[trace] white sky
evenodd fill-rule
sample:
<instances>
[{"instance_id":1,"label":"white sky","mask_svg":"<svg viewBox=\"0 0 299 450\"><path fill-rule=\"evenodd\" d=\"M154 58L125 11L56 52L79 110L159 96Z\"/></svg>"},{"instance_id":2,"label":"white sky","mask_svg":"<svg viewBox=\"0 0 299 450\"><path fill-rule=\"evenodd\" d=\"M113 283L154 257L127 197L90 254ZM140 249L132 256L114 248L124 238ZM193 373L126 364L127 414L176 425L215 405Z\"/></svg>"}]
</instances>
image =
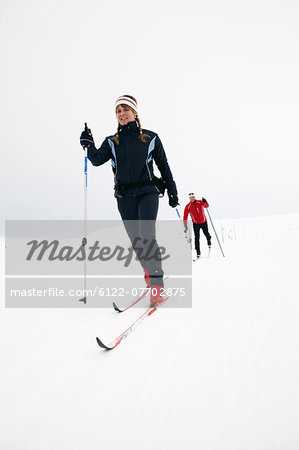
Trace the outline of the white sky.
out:
<instances>
[{"instance_id":1,"label":"white sky","mask_svg":"<svg viewBox=\"0 0 299 450\"><path fill-rule=\"evenodd\" d=\"M122 94L131 94L137 97L142 126L157 132L161 138L178 188L182 208L188 200L187 195L192 190L211 202L211 214L219 218L299 212L298 191L298 156L299 2L290 0L226 1L138 1L64 0L30 1L2 0L0 25L1 69L1 138L3 163L1 167L1 207L2 219L83 219L83 152L79 144L79 136L86 120L92 130L98 148L106 136L115 132L117 124L114 113L115 98ZM110 162L100 168L89 165L88 194L88 218L119 218L113 193L113 180ZM176 217L164 198L160 205L159 218Z\"/></svg>"}]
</instances>

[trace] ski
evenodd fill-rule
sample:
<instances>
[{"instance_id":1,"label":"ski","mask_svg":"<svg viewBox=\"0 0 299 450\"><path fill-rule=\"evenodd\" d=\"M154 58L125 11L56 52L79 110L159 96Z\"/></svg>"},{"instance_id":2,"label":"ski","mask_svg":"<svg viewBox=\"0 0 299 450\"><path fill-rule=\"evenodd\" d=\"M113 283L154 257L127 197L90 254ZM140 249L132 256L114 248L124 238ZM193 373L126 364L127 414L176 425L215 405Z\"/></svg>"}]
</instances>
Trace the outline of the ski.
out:
<instances>
[{"instance_id":1,"label":"ski","mask_svg":"<svg viewBox=\"0 0 299 450\"><path fill-rule=\"evenodd\" d=\"M122 309L117 306L115 302L113 302L113 307L115 310L116 311L120 313L126 311L135 305L147 295L149 291L149 288L146 288L145 292L144 292L135 300L128 306L126 308L122 308Z\"/></svg>"},{"instance_id":2,"label":"ski","mask_svg":"<svg viewBox=\"0 0 299 450\"><path fill-rule=\"evenodd\" d=\"M201 256L194 259L193 258L193 262L195 262L202 258L202 257L207 258L211 257L210 256L211 249L209 246L208 252L206 256L204 255L203 257L201 254Z\"/></svg>"},{"instance_id":3,"label":"ski","mask_svg":"<svg viewBox=\"0 0 299 450\"><path fill-rule=\"evenodd\" d=\"M120 308L115 304L117 303L113 302L113 308L119 313L125 312L126 311L134 306L148 294L150 288L144 288L146 289L145 292L125 308ZM168 275L164 277L164 280L166 280L170 277Z\"/></svg>"},{"instance_id":4,"label":"ski","mask_svg":"<svg viewBox=\"0 0 299 450\"><path fill-rule=\"evenodd\" d=\"M164 303L168 298L168 296L162 303L155 306L150 306L122 333L108 345L105 345L97 336L96 339L98 345L102 348L106 350L112 350L118 346L146 317L150 317L157 309L160 305Z\"/></svg>"}]
</instances>

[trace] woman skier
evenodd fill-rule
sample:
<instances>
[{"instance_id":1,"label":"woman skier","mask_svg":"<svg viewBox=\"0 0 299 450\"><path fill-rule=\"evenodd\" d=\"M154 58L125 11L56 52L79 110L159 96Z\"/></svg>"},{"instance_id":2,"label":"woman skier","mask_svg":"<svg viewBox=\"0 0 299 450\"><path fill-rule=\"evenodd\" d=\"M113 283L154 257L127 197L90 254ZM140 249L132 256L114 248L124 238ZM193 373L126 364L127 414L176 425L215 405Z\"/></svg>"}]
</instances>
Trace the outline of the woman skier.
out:
<instances>
[{"instance_id":1,"label":"woman skier","mask_svg":"<svg viewBox=\"0 0 299 450\"><path fill-rule=\"evenodd\" d=\"M155 177L153 169L154 160L162 176L169 198L169 205L174 208L178 205L178 198L177 191L161 140L155 132L148 130L142 129L138 113L137 101L132 95L123 95L117 98L115 105L115 111L118 125L116 134L106 137L99 149L97 150L90 130L81 132L80 144L87 149L87 157L94 166L99 166L111 160L112 169L114 174L114 187L118 208L125 227L137 256L144 270L146 284L151 290L150 304L154 306L163 301L162 292L164 286L161 259L151 255L160 254L155 234L155 224L159 203L159 195L162 190L160 181ZM137 250L141 240L144 254L150 254L151 258L142 258ZM137 237L141 238L137 243Z\"/></svg>"}]
</instances>

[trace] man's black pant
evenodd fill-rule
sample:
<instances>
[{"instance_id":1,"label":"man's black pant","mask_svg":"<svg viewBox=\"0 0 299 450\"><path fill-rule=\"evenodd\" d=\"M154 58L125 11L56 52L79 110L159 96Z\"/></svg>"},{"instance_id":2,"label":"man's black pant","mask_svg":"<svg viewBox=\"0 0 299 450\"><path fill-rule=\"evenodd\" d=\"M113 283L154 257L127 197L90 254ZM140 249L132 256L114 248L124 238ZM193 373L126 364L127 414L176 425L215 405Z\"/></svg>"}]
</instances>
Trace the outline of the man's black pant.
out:
<instances>
[{"instance_id":1,"label":"man's black pant","mask_svg":"<svg viewBox=\"0 0 299 450\"><path fill-rule=\"evenodd\" d=\"M208 226L207 222L200 223L202 224L193 223L193 227L195 239L195 248L198 256L199 254L200 256L200 230L201 228L203 232L206 237L208 246L209 245L211 245L211 237L208 230Z\"/></svg>"},{"instance_id":2,"label":"man's black pant","mask_svg":"<svg viewBox=\"0 0 299 450\"><path fill-rule=\"evenodd\" d=\"M148 270L151 280L151 285L159 285L163 286L163 273L161 259L161 253L156 240L156 236L155 223L157 215L159 202L158 194L154 193L149 193L132 198L128 197L117 198L118 208L133 248L143 268ZM145 260L141 256L146 256ZM157 257L152 256L157 254Z\"/></svg>"}]
</instances>

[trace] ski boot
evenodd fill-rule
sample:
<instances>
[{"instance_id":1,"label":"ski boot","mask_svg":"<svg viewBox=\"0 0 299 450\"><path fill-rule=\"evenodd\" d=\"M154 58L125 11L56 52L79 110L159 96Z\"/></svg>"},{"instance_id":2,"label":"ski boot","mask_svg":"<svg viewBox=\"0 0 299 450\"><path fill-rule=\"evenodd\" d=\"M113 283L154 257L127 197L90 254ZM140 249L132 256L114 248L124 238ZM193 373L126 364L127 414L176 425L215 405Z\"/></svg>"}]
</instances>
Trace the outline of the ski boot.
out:
<instances>
[{"instance_id":1,"label":"ski boot","mask_svg":"<svg viewBox=\"0 0 299 450\"><path fill-rule=\"evenodd\" d=\"M151 307L156 307L167 299L166 298L165 296L162 296L162 291L165 289L163 288L165 287L161 286L153 285L155 286L151 286L150 306Z\"/></svg>"}]
</instances>

